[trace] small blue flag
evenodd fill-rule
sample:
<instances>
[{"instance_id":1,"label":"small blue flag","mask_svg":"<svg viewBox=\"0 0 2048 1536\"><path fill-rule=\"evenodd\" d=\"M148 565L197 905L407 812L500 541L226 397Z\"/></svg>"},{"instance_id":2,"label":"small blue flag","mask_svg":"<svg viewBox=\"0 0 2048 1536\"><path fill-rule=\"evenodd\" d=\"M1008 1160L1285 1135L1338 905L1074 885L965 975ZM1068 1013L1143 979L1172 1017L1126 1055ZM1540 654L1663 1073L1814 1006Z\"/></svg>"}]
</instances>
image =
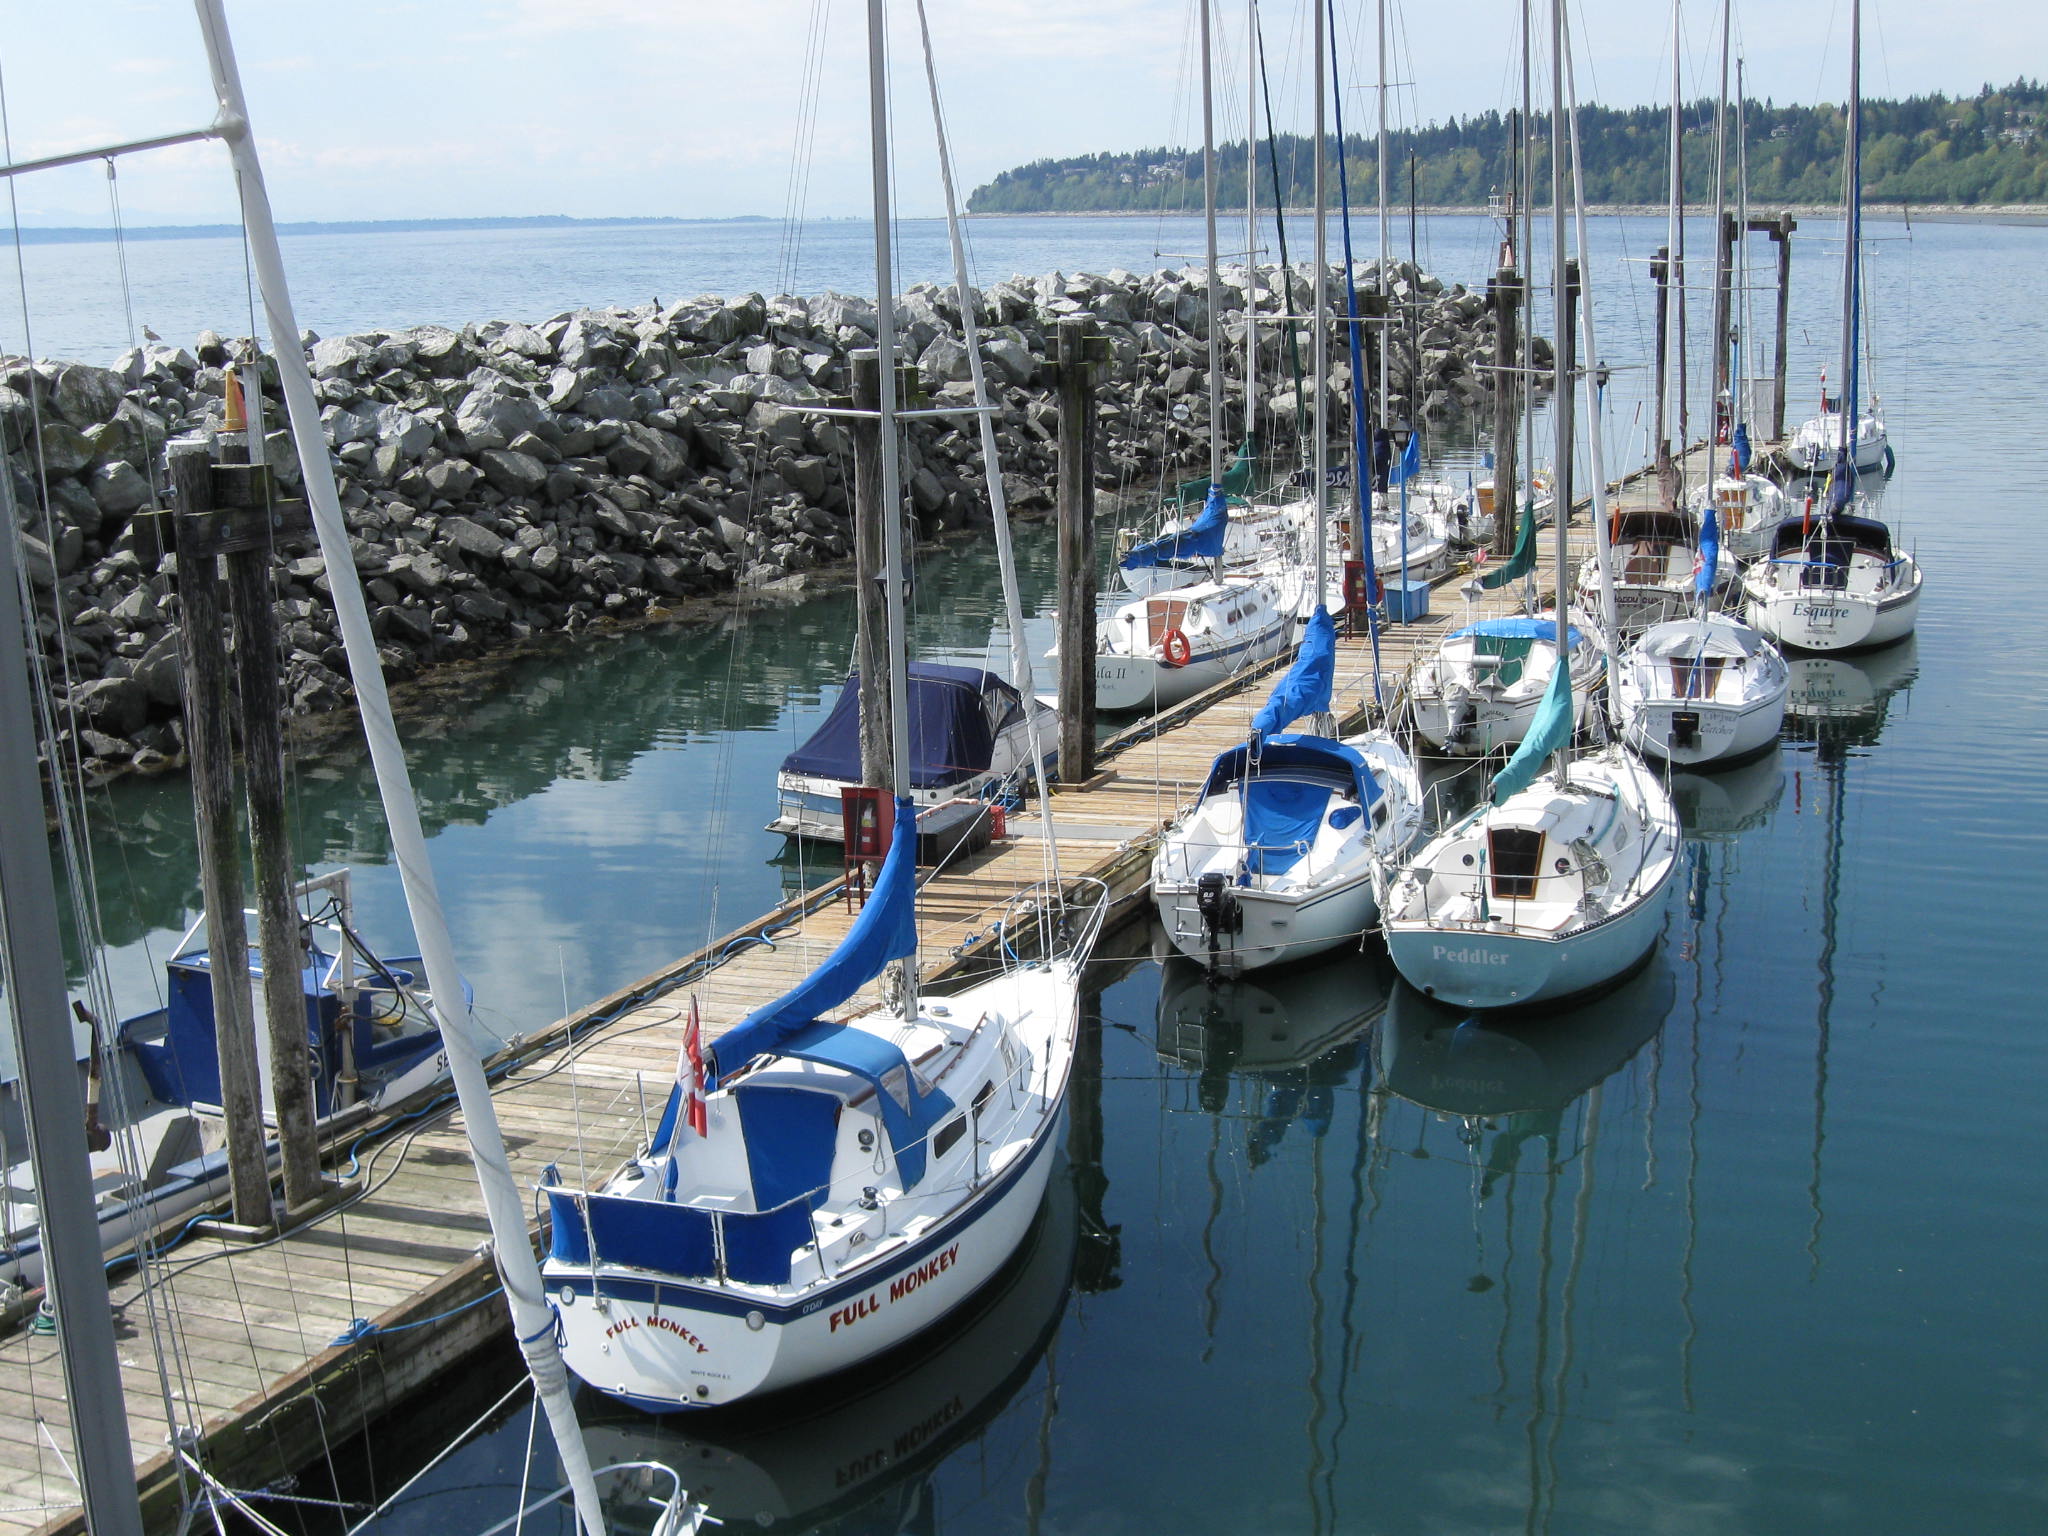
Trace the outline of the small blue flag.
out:
<instances>
[{"instance_id":1,"label":"small blue flag","mask_svg":"<svg viewBox=\"0 0 2048 1536\"><path fill-rule=\"evenodd\" d=\"M1411 432L1397 463L1390 472L1390 481L1396 485L1404 484L1420 472L1421 458L1419 433Z\"/></svg>"}]
</instances>

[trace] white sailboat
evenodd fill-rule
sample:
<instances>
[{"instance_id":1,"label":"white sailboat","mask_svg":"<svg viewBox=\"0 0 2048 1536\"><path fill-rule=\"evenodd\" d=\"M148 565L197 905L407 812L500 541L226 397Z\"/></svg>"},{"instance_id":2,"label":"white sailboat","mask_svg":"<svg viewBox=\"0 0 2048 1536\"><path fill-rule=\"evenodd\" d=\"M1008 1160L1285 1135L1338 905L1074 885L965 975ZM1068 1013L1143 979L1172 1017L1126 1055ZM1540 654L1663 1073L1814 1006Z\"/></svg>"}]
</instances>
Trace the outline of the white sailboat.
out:
<instances>
[{"instance_id":1,"label":"white sailboat","mask_svg":"<svg viewBox=\"0 0 2048 1536\"><path fill-rule=\"evenodd\" d=\"M1734 558L1717 543L1709 550L1690 514L1654 509L1631 509L1613 514L1608 528L1612 556L1611 580L1618 636L1631 636L1691 611L1702 569L1710 573L1706 600L1715 606L1738 586L1739 571ZM1589 609L1599 603L1602 574L1596 561L1588 558L1580 567L1577 590L1580 604Z\"/></svg>"},{"instance_id":2,"label":"white sailboat","mask_svg":"<svg viewBox=\"0 0 2048 1536\"><path fill-rule=\"evenodd\" d=\"M1056 885L1019 894L1001 972L945 998L921 996L916 979L915 838L911 835L901 518L884 516L896 835L863 911L835 951L792 991L757 1008L680 1076L652 1142L593 1191L546 1183L554 1242L544 1268L569 1369L604 1393L654 1412L721 1405L829 1375L869 1359L948 1315L1001 1269L1031 1226L1053 1165L1077 1031L1080 967L1103 915L1102 892L1068 910ZM877 293L892 293L883 4L868 0L868 33L874 162ZM879 304L883 506L898 506L893 315ZM831 1017L894 961L893 1000L846 1018Z\"/></svg>"},{"instance_id":3,"label":"white sailboat","mask_svg":"<svg viewBox=\"0 0 2048 1536\"><path fill-rule=\"evenodd\" d=\"M1515 755L1492 782L1489 800L1436 836L1392 874L1382 900L1382 923L1394 961L1406 980L1426 995L1462 1007L1491 1008L1554 1002L1608 983L1626 972L1656 940L1663 922L1663 895L1677 866L1680 834L1676 811L1656 777L1623 747L1579 758L1573 752L1573 692L1570 667L1554 667L1542 706ZM1570 62L1563 0L1553 0L1553 126L1566 123L1565 78ZM1569 464L1573 445L1571 383L1560 346L1556 387L1557 463ZM1592 379L1588 379L1595 523L1604 518L1604 471ZM1553 265L1561 310L1566 251L1563 219L1553 227ZM1553 148L1552 207L1565 206L1562 144ZM1558 654L1567 653L1567 623L1561 591L1554 640ZM1597 357L1590 297L1582 313L1588 357ZM1570 120L1574 183L1581 185L1575 113ZM1565 580L1565 528L1556 523L1559 582ZM1581 249L1585 244L1582 198L1577 213Z\"/></svg>"},{"instance_id":4,"label":"white sailboat","mask_svg":"<svg viewBox=\"0 0 2048 1536\"><path fill-rule=\"evenodd\" d=\"M1704 590L1696 616L1665 621L1646 630L1622 657L1615 689L1616 710L1624 742L1640 753L1680 768L1730 765L1750 758L1776 741L1785 713L1791 679L1783 656L1762 634L1732 617L1707 611ZM1716 518L1710 506L1703 521L1702 546L1710 549L1716 541Z\"/></svg>"},{"instance_id":5,"label":"white sailboat","mask_svg":"<svg viewBox=\"0 0 2048 1536\"><path fill-rule=\"evenodd\" d=\"M1840 400L1826 395L1826 377L1823 371L1820 414L1803 422L1792 434L1785 447L1786 458L1799 470L1814 478L1827 475L1843 455L1846 416ZM1858 411L1850 444L1850 459L1857 474L1890 473L1892 452L1879 402L1873 399L1868 408Z\"/></svg>"},{"instance_id":6,"label":"white sailboat","mask_svg":"<svg viewBox=\"0 0 2048 1536\"><path fill-rule=\"evenodd\" d=\"M1317 599L1309 597L1296 570L1297 555L1286 536L1254 565L1233 574L1227 562L1231 525L1223 443L1224 387L1213 114L1213 68L1209 0L1199 6L1204 146L1203 153L1207 280L1210 473L1202 514L1187 529L1165 534L1125 554L1118 564L1124 572L1163 571L1180 575L1186 585L1164 586L1169 577L1137 578L1144 595L1119 604L1097 620L1096 708L1109 713L1168 708L1284 652ZM1207 577L1194 577L1201 562L1208 562Z\"/></svg>"},{"instance_id":7,"label":"white sailboat","mask_svg":"<svg viewBox=\"0 0 2048 1536\"><path fill-rule=\"evenodd\" d=\"M1195 806L1168 828L1150 869L1154 902L1168 937L1182 954L1231 976L1358 942L1377 920L1376 869L1405 852L1421 828L1421 787L1413 762L1389 732L1373 732L1340 740L1326 734L1284 734L1284 727L1305 716L1325 720L1331 703L1336 628L1326 609L1317 608L1293 666L1253 722L1249 741L1218 754Z\"/></svg>"},{"instance_id":8,"label":"white sailboat","mask_svg":"<svg viewBox=\"0 0 2048 1536\"><path fill-rule=\"evenodd\" d=\"M1575 620L1562 626L1540 614L1476 620L1448 633L1433 655L1418 658L1407 679L1410 708L1416 730L1437 750L1455 756L1485 755L1524 741L1550 688L1561 653L1570 676L1574 729L1583 724L1588 700L1606 667L1606 645L1597 627Z\"/></svg>"},{"instance_id":9,"label":"white sailboat","mask_svg":"<svg viewBox=\"0 0 2048 1536\"><path fill-rule=\"evenodd\" d=\"M1770 554L1778 525L1798 510L1792 498L1777 484L1761 474L1742 471L1731 461L1727 471L1712 478L1708 486L1692 493L1687 507L1695 521L1703 522L1708 506L1714 510L1723 551L1741 566Z\"/></svg>"},{"instance_id":10,"label":"white sailboat","mask_svg":"<svg viewBox=\"0 0 2048 1536\"><path fill-rule=\"evenodd\" d=\"M1895 642L1914 629L1923 576L1914 556L1898 548L1890 529L1858 499L1857 481L1868 468L1858 407L1861 282L1860 0L1852 0L1850 84L1845 159L1845 244L1842 321L1844 390L1832 439L1833 457L1819 511L1778 525L1769 555L1745 572L1743 590L1749 623L1787 647L1822 652L1873 648ZM1841 421L1858 421L1856 444L1845 443Z\"/></svg>"}]
</instances>

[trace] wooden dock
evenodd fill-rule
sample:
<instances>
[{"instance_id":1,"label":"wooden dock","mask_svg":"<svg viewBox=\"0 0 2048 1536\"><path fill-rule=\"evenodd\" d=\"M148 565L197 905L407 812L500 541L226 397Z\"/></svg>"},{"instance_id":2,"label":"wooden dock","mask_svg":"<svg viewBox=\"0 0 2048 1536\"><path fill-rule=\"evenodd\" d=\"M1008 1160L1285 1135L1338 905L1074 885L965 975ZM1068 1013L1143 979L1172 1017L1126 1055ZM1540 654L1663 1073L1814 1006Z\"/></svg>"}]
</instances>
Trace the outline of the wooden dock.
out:
<instances>
[{"instance_id":1,"label":"wooden dock","mask_svg":"<svg viewBox=\"0 0 2048 1536\"><path fill-rule=\"evenodd\" d=\"M196 1464L235 1491L256 1489L315 1460L506 1329L484 1218L458 1113L449 1107L389 1120L336 1169L361 1195L348 1205L268 1246L250 1248L198 1233L179 1244L145 1290L132 1266L113 1277L129 1425L148 1524L166 1529L198 1482ZM588 1007L501 1060L494 1094L516 1174L533 1183L550 1163L572 1182L599 1179L649 1135L673 1080L682 1020L694 991L711 1038L805 975L844 934L852 914L834 883L785 905L666 969ZM1086 784L1054 787L1050 808L1062 877L1094 876L1109 883L1116 919L1141 912L1150 857L1161 830L1194 795L1217 752L1242 741L1278 661L1120 734L1105 745L1103 770ZM23 1327L0 1339L0 1372L12 1386L0 1403L0 1533L83 1531L69 1466L69 1419L55 1337ZM1014 890L1046 877L1036 808L1011 822L1011 837L931 877L918 901L925 976L935 991L972 959ZM1468 616L1455 575L1440 579L1430 617L1382 634L1381 671L1391 679ZM1341 716L1371 697L1371 651L1363 633L1339 640L1336 705ZM1646 503L1654 488L1641 476L1618 489L1627 504ZM1571 527L1574 561L1591 547L1585 517ZM1512 598L1489 593L1475 613L1507 612ZM1548 530L1537 580L1554 589Z\"/></svg>"}]
</instances>

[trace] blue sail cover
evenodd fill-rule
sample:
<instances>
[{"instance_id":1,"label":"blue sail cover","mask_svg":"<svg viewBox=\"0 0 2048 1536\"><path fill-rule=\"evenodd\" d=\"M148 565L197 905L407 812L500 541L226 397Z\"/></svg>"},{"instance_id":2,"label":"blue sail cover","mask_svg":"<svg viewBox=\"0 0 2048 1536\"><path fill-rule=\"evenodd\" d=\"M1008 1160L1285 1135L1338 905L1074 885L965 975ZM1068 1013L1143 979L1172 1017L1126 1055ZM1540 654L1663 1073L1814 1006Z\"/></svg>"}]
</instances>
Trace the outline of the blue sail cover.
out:
<instances>
[{"instance_id":1,"label":"blue sail cover","mask_svg":"<svg viewBox=\"0 0 2048 1536\"><path fill-rule=\"evenodd\" d=\"M1320 603L1310 618L1294 662L1250 724L1253 742L1260 742L1303 716L1329 711L1333 695L1336 632L1333 618Z\"/></svg>"},{"instance_id":2,"label":"blue sail cover","mask_svg":"<svg viewBox=\"0 0 2048 1536\"><path fill-rule=\"evenodd\" d=\"M1734 430L1731 444L1738 476L1747 474L1753 455L1752 444L1745 424L1739 422Z\"/></svg>"},{"instance_id":3,"label":"blue sail cover","mask_svg":"<svg viewBox=\"0 0 2048 1536\"><path fill-rule=\"evenodd\" d=\"M1713 502L1709 500L1704 511L1699 545L1698 568L1695 577L1696 591L1703 596L1711 593L1714 587L1719 553L1719 538L1717 517Z\"/></svg>"},{"instance_id":4,"label":"blue sail cover","mask_svg":"<svg viewBox=\"0 0 2048 1536\"><path fill-rule=\"evenodd\" d=\"M1001 695L1021 710L1021 697L1010 683L983 669L913 661L909 669L909 708L910 784L915 789L936 789L987 771L993 762L995 739L990 722L989 695ZM805 742L781 761L782 772L852 783L861 782L859 673L850 674L832 711Z\"/></svg>"},{"instance_id":5,"label":"blue sail cover","mask_svg":"<svg viewBox=\"0 0 2048 1536\"><path fill-rule=\"evenodd\" d=\"M1390 471L1390 484L1403 485L1419 473L1421 466L1420 433L1411 432L1399 458Z\"/></svg>"},{"instance_id":6,"label":"blue sail cover","mask_svg":"<svg viewBox=\"0 0 2048 1536\"><path fill-rule=\"evenodd\" d=\"M1222 486L1211 484L1203 510L1193 525L1180 533L1166 535L1139 545L1128 552L1119 563L1123 569L1137 569L1175 562L1212 560L1222 555L1228 522L1227 496Z\"/></svg>"},{"instance_id":7,"label":"blue sail cover","mask_svg":"<svg viewBox=\"0 0 2048 1536\"><path fill-rule=\"evenodd\" d=\"M1560 657L1530 728L1510 760L1495 777L1490 788L1490 800L1496 806L1532 783L1550 756L1571 742L1574 725L1568 657Z\"/></svg>"},{"instance_id":8,"label":"blue sail cover","mask_svg":"<svg viewBox=\"0 0 2048 1536\"><path fill-rule=\"evenodd\" d=\"M850 998L890 962L915 952L916 832L914 806L908 798L897 798L892 845L865 905L839 945L807 978L775 1001L755 1010L713 1045L720 1075L728 1074L758 1055L770 1053Z\"/></svg>"}]
</instances>

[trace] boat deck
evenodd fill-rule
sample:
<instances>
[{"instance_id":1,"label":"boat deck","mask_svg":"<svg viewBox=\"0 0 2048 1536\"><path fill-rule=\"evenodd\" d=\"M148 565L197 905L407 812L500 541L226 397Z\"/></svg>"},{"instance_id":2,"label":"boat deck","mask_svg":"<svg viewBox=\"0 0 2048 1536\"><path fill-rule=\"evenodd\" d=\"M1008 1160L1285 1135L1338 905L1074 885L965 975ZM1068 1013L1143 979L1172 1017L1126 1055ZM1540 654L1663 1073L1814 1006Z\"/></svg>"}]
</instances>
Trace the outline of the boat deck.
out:
<instances>
[{"instance_id":1,"label":"boat deck","mask_svg":"<svg viewBox=\"0 0 2048 1536\"><path fill-rule=\"evenodd\" d=\"M390 1124L335 1170L358 1192L352 1203L268 1246L248 1247L202 1231L185 1239L145 1290L132 1267L113 1277L129 1427L151 1527L170 1526L193 1476L171 1447L171 1420L198 1427L208 1471L230 1489L252 1490L308 1463L506 1329L485 1244L488 1233L458 1112L449 1109ZM577 1182L600 1178L647 1137L667 1097L690 993L696 993L709 1039L807 974L845 932L853 914L835 881L562 1021L500 1064L494 1094L516 1176L533 1183L550 1163ZM1050 806L1061 876L1104 879L1115 903L1110 922L1141 910L1151 850L1161 830L1195 793L1217 752L1242 740L1266 690L1255 681L1285 666L1283 658L1122 732L1105 744L1101 771L1086 784L1054 787ZM0 1339L0 1371L14 1386L0 1402L0 1533L84 1530L68 1465L69 1415L55 1337L23 1327ZM1035 812L1011 820L1010 837L929 877L919 899L926 982L936 991L972 957L1014 890L1047 877ZM1469 616L1453 575L1438 580L1436 612L1382 634L1380 668L1388 690L1416 655ZM1336 699L1340 717L1371 697L1372 651L1363 630L1339 638ZM1639 476L1618 488L1625 504L1649 504L1654 484ZM1472 616L1511 611L1508 594L1485 594ZM1570 528L1574 561L1591 547L1584 515ZM1553 591L1550 532L1545 529L1539 585Z\"/></svg>"}]
</instances>

